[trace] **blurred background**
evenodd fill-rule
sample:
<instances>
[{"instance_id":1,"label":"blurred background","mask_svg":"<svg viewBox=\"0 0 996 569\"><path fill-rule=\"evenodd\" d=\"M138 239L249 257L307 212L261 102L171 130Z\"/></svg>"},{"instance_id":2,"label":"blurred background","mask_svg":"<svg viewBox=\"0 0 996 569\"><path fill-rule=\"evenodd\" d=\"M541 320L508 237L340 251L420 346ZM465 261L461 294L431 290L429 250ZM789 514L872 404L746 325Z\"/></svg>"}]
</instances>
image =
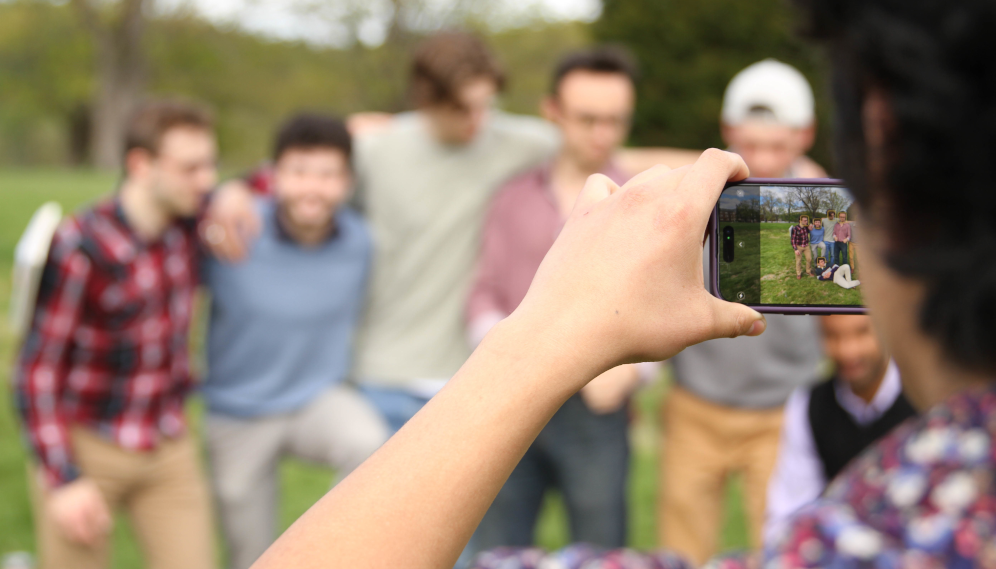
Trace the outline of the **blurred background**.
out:
<instances>
[{"instance_id":1,"label":"blurred background","mask_svg":"<svg viewBox=\"0 0 996 569\"><path fill-rule=\"evenodd\" d=\"M510 84L499 105L513 112L535 114L554 64L564 52L599 41L626 45L638 59L642 72L630 145L694 148L721 146L718 123L723 90L736 71L763 58L774 57L801 69L816 89L819 131L811 157L825 165L832 164L827 138L828 99L818 54L796 38L791 10L779 0L364 0L0 0L0 312L7 312L13 247L33 210L52 198L69 211L113 189L124 113L136 99L155 94L181 95L207 102L218 115L223 173L236 173L265 159L274 127L292 111L307 109L344 114L360 111L402 111L409 107L405 86L409 50L422 36L443 28L471 29L485 36L506 67ZM0 330L0 468L0 553L35 549L25 482L25 456L7 387L15 348L4 318ZM634 408L633 437L635 455L631 491L631 542L636 547L653 548L657 458L657 415L666 380L641 394ZM290 461L283 469L283 528L327 490L334 473ZM553 499L540 525L540 542L549 548L567 543L563 512ZM121 523L116 525L114 567L141 567L137 547ZM740 548L747 543L741 511L729 509L723 546Z\"/></svg>"}]
</instances>

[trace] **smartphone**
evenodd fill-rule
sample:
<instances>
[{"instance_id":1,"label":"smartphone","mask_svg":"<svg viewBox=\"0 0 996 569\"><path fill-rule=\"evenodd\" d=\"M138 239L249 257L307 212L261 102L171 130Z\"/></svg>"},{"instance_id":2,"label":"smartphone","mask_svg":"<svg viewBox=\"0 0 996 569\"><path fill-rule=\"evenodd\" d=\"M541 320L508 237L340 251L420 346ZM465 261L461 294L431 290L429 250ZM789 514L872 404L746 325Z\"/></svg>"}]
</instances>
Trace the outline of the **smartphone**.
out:
<instances>
[{"instance_id":1,"label":"smartphone","mask_svg":"<svg viewBox=\"0 0 996 569\"><path fill-rule=\"evenodd\" d=\"M707 245L709 257L707 281L713 294L725 300L746 304L760 312L790 314L861 314L865 312L861 296L861 262L860 223L849 191L840 179L775 179L749 178L726 186L713 213Z\"/></svg>"}]
</instances>

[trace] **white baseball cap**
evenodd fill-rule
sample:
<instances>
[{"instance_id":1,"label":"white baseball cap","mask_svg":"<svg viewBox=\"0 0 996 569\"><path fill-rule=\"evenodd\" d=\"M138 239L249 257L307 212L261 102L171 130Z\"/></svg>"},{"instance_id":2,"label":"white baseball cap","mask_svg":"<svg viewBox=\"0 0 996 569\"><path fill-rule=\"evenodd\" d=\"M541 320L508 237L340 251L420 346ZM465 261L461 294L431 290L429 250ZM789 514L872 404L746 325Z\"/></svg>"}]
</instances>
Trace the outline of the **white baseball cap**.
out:
<instances>
[{"instance_id":1,"label":"white baseball cap","mask_svg":"<svg viewBox=\"0 0 996 569\"><path fill-rule=\"evenodd\" d=\"M814 97L811 87L805 77L795 68L779 61L769 58L751 65L739 72L731 81L725 91L721 117L724 124L732 126L738 125L762 112L775 122L788 126L802 128L810 126L814 120Z\"/></svg>"}]
</instances>

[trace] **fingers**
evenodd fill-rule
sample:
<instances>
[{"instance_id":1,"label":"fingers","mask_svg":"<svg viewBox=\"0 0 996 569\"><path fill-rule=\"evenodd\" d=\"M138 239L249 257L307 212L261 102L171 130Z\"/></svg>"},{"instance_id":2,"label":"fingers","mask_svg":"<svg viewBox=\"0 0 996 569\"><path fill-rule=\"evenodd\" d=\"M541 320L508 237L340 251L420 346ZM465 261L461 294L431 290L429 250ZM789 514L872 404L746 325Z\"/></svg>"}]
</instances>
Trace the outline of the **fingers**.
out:
<instances>
[{"instance_id":1,"label":"fingers","mask_svg":"<svg viewBox=\"0 0 996 569\"><path fill-rule=\"evenodd\" d=\"M589 177L584 187L578 197L572 211L572 216L582 214L579 212L585 212L594 204L606 198L616 192L620 190L620 187L608 177L601 174L595 174Z\"/></svg>"},{"instance_id":2,"label":"fingers","mask_svg":"<svg viewBox=\"0 0 996 569\"><path fill-rule=\"evenodd\" d=\"M671 171L672 169L668 166L661 164L659 164L641 172L626 182L623 186L623 188L627 188L641 185L647 182Z\"/></svg>"},{"instance_id":3,"label":"fingers","mask_svg":"<svg viewBox=\"0 0 996 569\"><path fill-rule=\"evenodd\" d=\"M705 151L686 173L679 187L694 197L692 203L699 204L705 209L711 211L717 202L724 187L727 182L740 180L749 176L749 170L741 157L737 154L712 148Z\"/></svg>"},{"instance_id":4,"label":"fingers","mask_svg":"<svg viewBox=\"0 0 996 569\"><path fill-rule=\"evenodd\" d=\"M722 300L709 296L713 317L713 328L710 332L710 339L727 337L732 338L740 336L757 336L764 332L766 325L766 321L763 315L745 305Z\"/></svg>"}]
</instances>

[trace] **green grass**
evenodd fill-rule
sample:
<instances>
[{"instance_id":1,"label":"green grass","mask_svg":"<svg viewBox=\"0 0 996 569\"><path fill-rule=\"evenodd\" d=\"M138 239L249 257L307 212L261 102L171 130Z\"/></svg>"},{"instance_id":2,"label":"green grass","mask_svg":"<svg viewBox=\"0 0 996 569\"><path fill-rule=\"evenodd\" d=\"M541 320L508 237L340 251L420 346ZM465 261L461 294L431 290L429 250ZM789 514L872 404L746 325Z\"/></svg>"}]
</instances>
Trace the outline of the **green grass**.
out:
<instances>
[{"instance_id":1,"label":"green grass","mask_svg":"<svg viewBox=\"0 0 996 569\"><path fill-rule=\"evenodd\" d=\"M760 261L761 295L761 302L765 304L813 304L862 305L860 286L852 289L845 289L830 281L821 281L804 273L801 280L796 278L794 253L790 243L789 230L792 224L788 223L763 223L761 227L761 257ZM851 278L860 279L859 274L853 273Z\"/></svg>"},{"instance_id":2,"label":"green grass","mask_svg":"<svg viewBox=\"0 0 996 569\"><path fill-rule=\"evenodd\" d=\"M738 301L750 304L760 302L761 292L758 272L760 252L751 244L757 241L758 223L733 222L722 222L719 227L732 226L734 230L735 242L733 262L728 263L722 260L722 252L720 248L719 277L722 297L730 301ZM739 247L739 243L744 243L746 247ZM739 296L741 292L744 296L741 300Z\"/></svg>"},{"instance_id":3,"label":"green grass","mask_svg":"<svg viewBox=\"0 0 996 569\"><path fill-rule=\"evenodd\" d=\"M9 383L15 343L6 321L13 250L16 241L33 211L45 201L57 200L68 212L108 192L115 183L115 176L84 171L38 170L0 170L0 314L0 383L5 387L0 390L0 555L14 551L35 551L31 513L26 484L26 457L10 396ZM630 488L630 546L649 550L656 546L655 510L659 440L658 418L661 402L666 395L667 385L665 380L637 396L631 433L633 448ZM282 493L280 527L285 528L328 490L334 479L334 472L288 459L281 465ZM549 499L537 528L538 543L549 548L558 548L568 543L565 511L561 500L555 495ZM728 506L721 543L724 548L744 548L748 542L738 483L734 481L728 489ZM114 569L133 569L142 567L140 552L126 524L120 518L115 526L113 564ZM195 399L190 406L194 429L199 430L202 407Z\"/></svg>"}]
</instances>

